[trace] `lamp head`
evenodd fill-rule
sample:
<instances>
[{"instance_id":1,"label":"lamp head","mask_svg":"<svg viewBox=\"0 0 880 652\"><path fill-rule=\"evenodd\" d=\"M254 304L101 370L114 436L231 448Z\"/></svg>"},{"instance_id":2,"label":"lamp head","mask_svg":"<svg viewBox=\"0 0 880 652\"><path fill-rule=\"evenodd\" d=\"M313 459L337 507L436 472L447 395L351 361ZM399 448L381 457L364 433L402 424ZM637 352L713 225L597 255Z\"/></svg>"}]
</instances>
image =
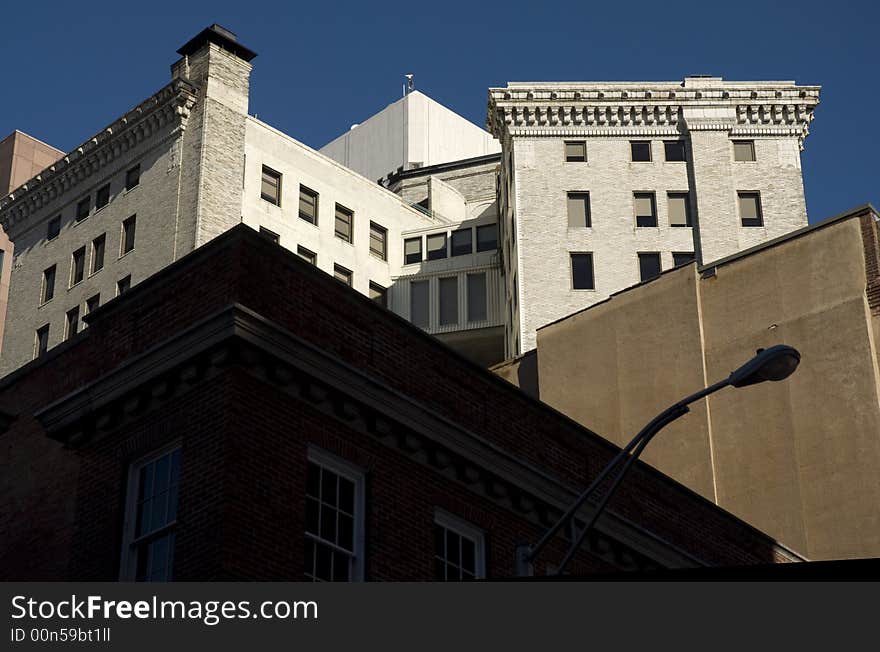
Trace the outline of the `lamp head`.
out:
<instances>
[{"instance_id":1,"label":"lamp head","mask_svg":"<svg viewBox=\"0 0 880 652\"><path fill-rule=\"evenodd\" d=\"M795 348L785 345L776 345L765 349L758 349L755 357L730 374L729 383L735 387L742 387L766 381L779 381L785 379L793 373L799 364L801 355Z\"/></svg>"}]
</instances>

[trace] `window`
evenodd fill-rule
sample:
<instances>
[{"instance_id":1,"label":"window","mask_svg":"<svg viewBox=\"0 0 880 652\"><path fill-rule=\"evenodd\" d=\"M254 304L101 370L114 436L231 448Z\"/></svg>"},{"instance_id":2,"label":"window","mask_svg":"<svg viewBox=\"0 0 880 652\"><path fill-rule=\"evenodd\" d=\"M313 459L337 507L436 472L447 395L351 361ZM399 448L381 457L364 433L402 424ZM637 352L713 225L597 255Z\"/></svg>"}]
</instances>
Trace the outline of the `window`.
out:
<instances>
[{"instance_id":1,"label":"window","mask_svg":"<svg viewBox=\"0 0 880 652\"><path fill-rule=\"evenodd\" d=\"M61 227L61 216L59 215L49 220L47 227L47 240L52 240L57 237L60 233Z\"/></svg>"},{"instance_id":2,"label":"window","mask_svg":"<svg viewBox=\"0 0 880 652\"><path fill-rule=\"evenodd\" d=\"M754 147L754 141L749 140L747 141L733 141L734 156L734 160L740 162L754 162L756 159Z\"/></svg>"},{"instance_id":3,"label":"window","mask_svg":"<svg viewBox=\"0 0 880 652\"><path fill-rule=\"evenodd\" d=\"M35 337L34 358L40 357L46 353L48 349L49 324L46 324L35 331Z\"/></svg>"},{"instance_id":4,"label":"window","mask_svg":"<svg viewBox=\"0 0 880 652\"><path fill-rule=\"evenodd\" d=\"M488 251L492 251L498 249L498 232L497 223L485 225L476 227L477 247L477 252Z\"/></svg>"},{"instance_id":5,"label":"window","mask_svg":"<svg viewBox=\"0 0 880 652\"><path fill-rule=\"evenodd\" d=\"M104 233L92 241L90 274L93 274L102 269L104 265L104 258L106 238Z\"/></svg>"},{"instance_id":6,"label":"window","mask_svg":"<svg viewBox=\"0 0 880 652\"><path fill-rule=\"evenodd\" d=\"M483 533L466 522L438 511L435 515L435 580L444 581L469 581L485 578L485 566L484 537Z\"/></svg>"},{"instance_id":7,"label":"window","mask_svg":"<svg viewBox=\"0 0 880 652\"><path fill-rule=\"evenodd\" d=\"M471 273L467 274L467 318L468 322L478 322L487 320L487 309L486 272L480 273Z\"/></svg>"},{"instance_id":8,"label":"window","mask_svg":"<svg viewBox=\"0 0 880 652\"><path fill-rule=\"evenodd\" d=\"M567 195L567 201L568 223L569 228L585 228L591 226L590 197L588 192L569 192Z\"/></svg>"},{"instance_id":9,"label":"window","mask_svg":"<svg viewBox=\"0 0 880 652\"><path fill-rule=\"evenodd\" d=\"M410 320L414 325L425 328L429 325L429 290L428 281L416 281L410 283Z\"/></svg>"},{"instance_id":10,"label":"window","mask_svg":"<svg viewBox=\"0 0 880 652\"><path fill-rule=\"evenodd\" d=\"M674 266L676 267L688 264L694 261L695 257L694 252L672 252Z\"/></svg>"},{"instance_id":11,"label":"window","mask_svg":"<svg viewBox=\"0 0 880 652\"><path fill-rule=\"evenodd\" d=\"M121 279L117 283L117 296L121 295L126 292L131 288L131 275L127 275L127 276Z\"/></svg>"},{"instance_id":12,"label":"window","mask_svg":"<svg viewBox=\"0 0 880 652\"><path fill-rule=\"evenodd\" d=\"M41 295L41 304L44 304L51 300L54 296L54 290L56 274L56 265L52 265L51 267L44 270L42 282Z\"/></svg>"},{"instance_id":13,"label":"window","mask_svg":"<svg viewBox=\"0 0 880 652\"><path fill-rule=\"evenodd\" d=\"M647 281L660 275L661 271L661 263L660 254L655 252L638 254L640 277L641 282Z\"/></svg>"},{"instance_id":14,"label":"window","mask_svg":"<svg viewBox=\"0 0 880 652\"><path fill-rule=\"evenodd\" d=\"M447 233L442 233L440 234L433 234L427 235L427 260L435 260L447 258Z\"/></svg>"},{"instance_id":15,"label":"window","mask_svg":"<svg viewBox=\"0 0 880 652\"><path fill-rule=\"evenodd\" d=\"M363 522L364 518L363 475L360 471L327 455L310 450L307 472L305 516L305 576L314 581L347 581L363 579Z\"/></svg>"},{"instance_id":16,"label":"window","mask_svg":"<svg viewBox=\"0 0 880 652\"><path fill-rule=\"evenodd\" d=\"M634 193L634 206L636 222L637 227L656 227L657 223L655 199L655 195L652 193Z\"/></svg>"},{"instance_id":17,"label":"window","mask_svg":"<svg viewBox=\"0 0 880 652\"><path fill-rule=\"evenodd\" d=\"M264 227L260 226L259 229L259 234L266 239L276 244L280 244L280 235Z\"/></svg>"},{"instance_id":18,"label":"window","mask_svg":"<svg viewBox=\"0 0 880 652\"><path fill-rule=\"evenodd\" d=\"M458 277L446 277L439 279L438 283L439 287L439 321L441 326L446 325L458 324Z\"/></svg>"},{"instance_id":19,"label":"window","mask_svg":"<svg viewBox=\"0 0 880 652\"><path fill-rule=\"evenodd\" d=\"M353 212L350 210L336 203L335 212L335 236L349 243L353 243Z\"/></svg>"},{"instance_id":20,"label":"window","mask_svg":"<svg viewBox=\"0 0 880 652\"><path fill-rule=\"evenodd\" d=\"M96 193L95 204L95 209L98 210L104 207L109 203L110 195L110 184L106 184L106 185L98 189Z\"/></svg>"},{"instance_id":21,"label":"window","mask_svg":"<svg viewBox=\"0 0 880 652\"><path fill-rule=\"evenodd\" d=\"M669 221L670 226L675 227L690 227L692 225L689 207L689 197L688 193L671 193L667 193Z\"/></svg>"},{"instance_id":22,"label":"window","mask_svg":"<svg viewBox=\"0 0 880 652\"><path fill-rule=\"evenodd\" d=\"M570 253L571 262L572 284L572 288L576 290L586 289L591 290L595 289L592 253Z\"/></svg>"},{"instance_id":23,"label":"window","mask_svg":"<svg viewBox=\"0 0 880 652\"><path fill-rule=\"evenodd\" d=\"M126 172L125 185L125 190L127 191L133 189L139 185L140 177L140 165L138 164L131 168Z\"/></svg>"},{"instance_id":24,"label":"window","mask_svg":"<svg viewBox=\"0 0 880 652\"><path fill-rule=\"evenodd\" d=\"M77 223L82 221L89 217L91 205L91 200L90 196L88 196L78 202L76 209L75 220Z\"/></svg>"},{"instance_id":25,"label":"window","mask_svg":"<svg viewBox=\"0 0 880 652\"><path fill-rule=\"evenodd\" d=\"M630 141L631 151L631 162L651 162L651 145L650 141Z\"/></svg>"},{"instance_id":26,"label":"window","mask_svg":"<svg viewBox=\"0 0 880 652\"><path fill-rule=\"evenodd\" d=\"M664 141L665 160L668 162L686 162L686 153L684 141Z\"/></svg>"},{"instance_id":27,"label":"window","mask_svg":"<svg viewBox=\"0 0 880 652\"><path fill-rule=\"evenodd\" d=\"M66 325L65 340L68 340L77 334L79 325L79 307L77 306L66 313Z\"/></svg>"},{"instance_id":28,"label":"window","mask_svg":"<svg viewBox=\"0 0 880 652\"><path fill-rule=\"evenodd\" d=\"M100 294L98 293L87 299L86 304L86 314L90 314L100 306Z\"/></svg>"},{"instance_id":29,"label":"window","mask_svg":"<svg viewBox=\"0 0 880 652\"><path fill-rule=\"evenodd\" d=\"M299 195L299 217L304 220L312 224L317 225L318 221L318 193L300 184Z\"/></svg>"},{"instance_id":30,"label":"window","mask_svg":"<svg viewBox=\"0 0 880 652\"><path fill-rule=\"evenodd\" d=\"M262 166L261 194L261 198L266 201L280 207L281 199L281 181L282 175L274 170L266 166Z\"/></svg>"},{"instance_id":31,"label":"window","mask_svg":"<svg viewBox=\"0 0 880 652\"><path fill-rule=\"evenodd\" d=\"M307 262L313 265L317 265L317 257L316 253L309 250L301 246L297 246L297 254Z\"/></svg>"},{"instance_id":32,"label":"window","mask_svg":"<svg viewBox=\"0 0 880 652\"><path fill-rule=\"evenodd\" d=\"M763 226L763 221L760 198L760 192L738 192L738 202L742 227L759 227Z\"/></svg>"},{"instance_id":33,"label":"window","mask_svg":"<svg viewBox=\"0 0 880 652\"><path fill-rule=\"evenodd\" d=\"M416 238L409 238L404 241L405 264L410 264L422 262L422 241L420 236Z\"/></svg>"},{"instance_id":34,"label":"window","mask_svg":"<svg viewBox=\"0 0 880 652\"><path fill-rule=\"evenodd\" d=\"M369 282L369 298L384 308L388 308L387 301L387 288L373 282Z\"/></svg>"},{"instance_id":35,"label":"window","mask_svg":"<svg viewBox=\"0 0 880 652\"><path fill-rule=\"evenodd\" d=\"M565 141L565 162L587 162L586 142L584 141Z\"/></svg>"},{"instance_id":36,"label":"window","mask_svg":"<svg viewBox=\"0 0 880 652\"><path fill-rule=\"evenodd\" d=\"M336 279L349 286L352 286L352 281L353 275L352 271L337 264L334 264L334 276Z\"/></svg>"},{"instance_id":37,"label":"window","mask_svg":"<svg viewBox=\"0 0 880 652\"><path fill-rule=\"evenodd\" d=\"M121 580L148 581L172 581L180 481L181 451L178 446L170 450L164 450L132 466L129 477L124 537L123 542Z\"/></svg>"},{"instance_id":38,"label":"window","mask_svg":"<svg viewBox=\"0 0 880 652\"><path fill-rule=\"evenodd\" d=\"M471 254L473 245L472 242L473 238L472 229L467 228L452 231L451 238L451 255L454 256L466 255Z\"/></svg>"},{"instance_id":39,"label":"window","mask_svg":"<svg viewBox=\"0 0 880 652\"><path fill-rule=\"evenodd\" d=\"M376 256L382 260L387 260L387 230L383 227L371 221L370 224L370 253Z\"/></svg>"},{"instance_id":40,"label":"window","mask_svg":"<svg viewBox=\"0 0 880 652\"><path fill-rule=\"evenodd\" d=\"M70 281L70 288L84 280L85 264L86 250L84 246L72 253Z\"/></svg>"},{"instance_id":41,"label":"window","mask_svg":"<svg viewBox=\"0 0 880 652\"><path fill-rule=\"evenodd\" d=\"M133 215L122 222L122 226L121 249L120 256L124 255L134 249L135 245L136 217L137 216Z\"/></svg>"}]
</instances>

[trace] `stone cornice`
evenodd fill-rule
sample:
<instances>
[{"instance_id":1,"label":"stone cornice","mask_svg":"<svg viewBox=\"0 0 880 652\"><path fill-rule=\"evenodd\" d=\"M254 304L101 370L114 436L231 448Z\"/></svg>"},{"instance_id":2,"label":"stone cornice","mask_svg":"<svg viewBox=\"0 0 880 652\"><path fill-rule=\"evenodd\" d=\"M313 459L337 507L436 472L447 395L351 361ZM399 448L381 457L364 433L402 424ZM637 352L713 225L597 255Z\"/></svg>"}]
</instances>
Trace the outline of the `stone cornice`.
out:
<instances>
[{"instance_id":1,"label":"stone cornice","mask_svg":"<svg viewBox=\"0 0 880 652\"><path fill-rule=\"evenodd\" d=\"M83 181L168 125L173 124L172 132L185 130L189 114L196 101L197 88L183 79L176 79L97 134L0 200L0 223L7 231L36 211Z\"/></svg>"}]
</instances>

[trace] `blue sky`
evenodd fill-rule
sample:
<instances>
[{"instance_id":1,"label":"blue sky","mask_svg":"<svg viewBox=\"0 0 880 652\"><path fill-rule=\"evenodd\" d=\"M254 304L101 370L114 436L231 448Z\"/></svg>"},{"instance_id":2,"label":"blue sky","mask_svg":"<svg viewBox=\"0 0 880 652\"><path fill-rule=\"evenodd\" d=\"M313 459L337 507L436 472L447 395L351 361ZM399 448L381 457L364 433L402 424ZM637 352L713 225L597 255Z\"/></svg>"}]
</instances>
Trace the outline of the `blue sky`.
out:
<instances>
[{"instance_id":1,"label":"blue sky","mask_svg":"<svg viewBox=\"0 0 880 652\"><path fill-rule=\"evenodd\" d=\"M257 52L251 83L251 113L315 148L399 98L404 73L415 72L417 88L479 125L485 124L486 88L511 81L558 80L678 80L689 74L714 74L730 79L793 79L802 84L822 84L822 96L802 158L810 221L816 221L868 201L880 208L880 139L873 123L880 106L880 67L877 54L880 2L775 2L771 3L653 2L415 2L341 3L196 1L135 3L101 2L21 3L4 8L4 35L0 50L7 72L0 107L0 137L17 128L67 151L71 149L166 83L177 48L202 28L216 21L237 33L240 41Z\"/></svg>"}]
</instances>

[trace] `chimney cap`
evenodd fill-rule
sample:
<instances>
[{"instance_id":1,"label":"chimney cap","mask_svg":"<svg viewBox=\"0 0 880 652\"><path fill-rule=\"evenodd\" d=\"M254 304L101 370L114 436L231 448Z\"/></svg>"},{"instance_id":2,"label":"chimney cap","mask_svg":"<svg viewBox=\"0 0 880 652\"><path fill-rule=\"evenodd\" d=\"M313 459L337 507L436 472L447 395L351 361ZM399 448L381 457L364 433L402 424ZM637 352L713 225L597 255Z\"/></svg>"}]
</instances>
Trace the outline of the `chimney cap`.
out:
<instances>
[{"instance_id":1,"label":"chimney cap","mask_svg":"<svg viewBox=\"0 0 880 652\"><path fill-rule=\"evenodd\" d=\"M238 42L235 33L215 23L203 30L176 51L182 56L192 55L199 50L207 43L212 43L248 62L257 56L256 53Z\"/></svg>"}]
</instances>

